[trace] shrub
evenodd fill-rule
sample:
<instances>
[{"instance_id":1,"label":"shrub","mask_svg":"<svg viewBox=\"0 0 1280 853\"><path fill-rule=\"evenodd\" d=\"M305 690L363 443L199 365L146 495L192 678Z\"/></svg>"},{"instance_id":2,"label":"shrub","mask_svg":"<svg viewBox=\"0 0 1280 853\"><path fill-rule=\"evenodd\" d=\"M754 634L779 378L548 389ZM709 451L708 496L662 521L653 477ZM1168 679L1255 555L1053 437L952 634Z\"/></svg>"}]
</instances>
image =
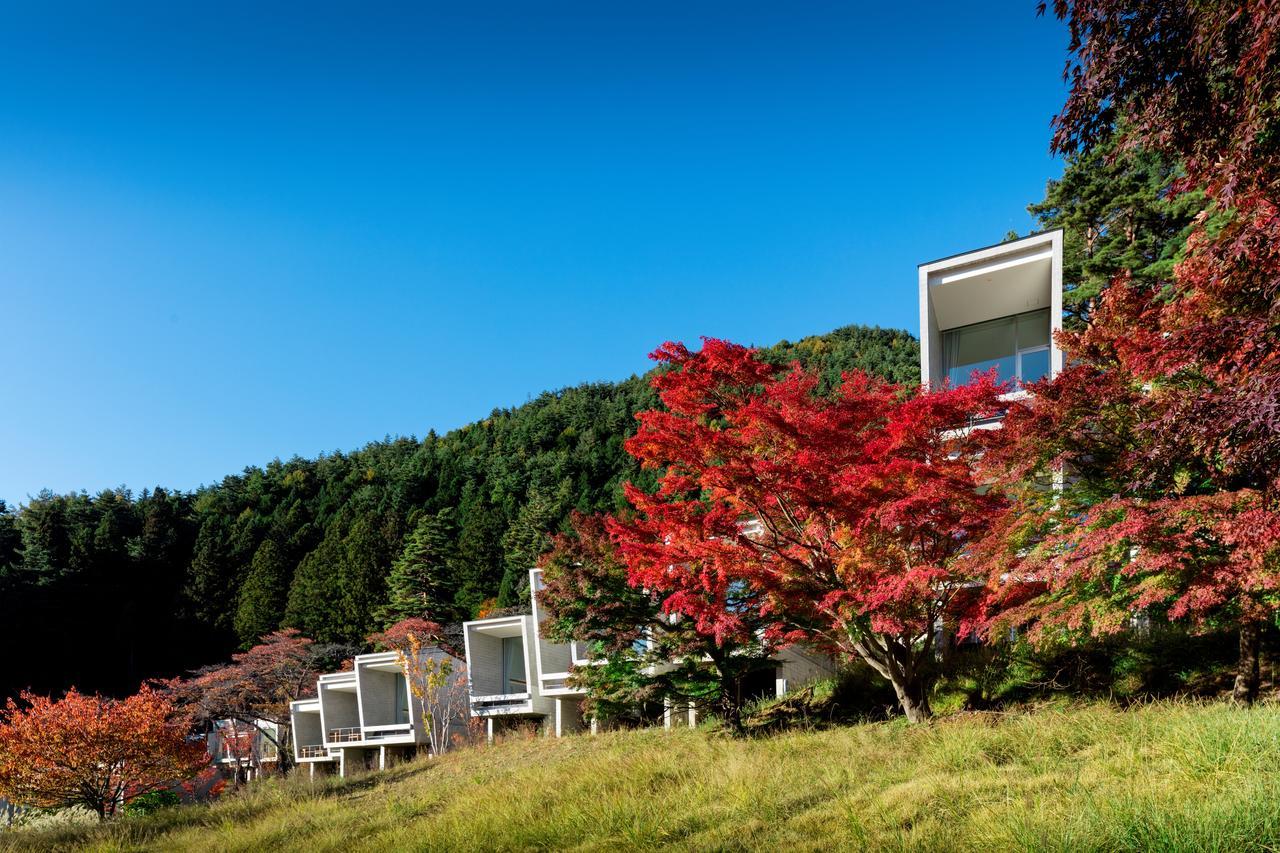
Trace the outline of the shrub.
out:
<instances>
[{"instance_id":1,"label":"shrub","mask_svg":"<svg viewBox=\"0 0 1280 853\"><path fill-rule=\"evenodd\" d=\"M126 815L146 815L162 809L179 805L182 799L176 792L169 790L157 790L142 794L127 802L125 809Z\"/></svg>"}]
</instances>

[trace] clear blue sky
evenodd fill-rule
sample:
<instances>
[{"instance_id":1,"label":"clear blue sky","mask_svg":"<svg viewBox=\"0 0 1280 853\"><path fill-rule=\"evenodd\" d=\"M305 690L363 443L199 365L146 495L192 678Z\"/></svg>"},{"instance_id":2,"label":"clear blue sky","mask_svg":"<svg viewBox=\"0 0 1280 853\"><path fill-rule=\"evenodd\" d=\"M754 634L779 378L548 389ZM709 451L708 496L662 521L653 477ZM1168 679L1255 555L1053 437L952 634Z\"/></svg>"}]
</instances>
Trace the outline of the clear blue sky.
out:
<instances>
[{"instance_id":1,"label":"clear blue sky","mask_svg":"<svg viewBox=\"0 0 1280 853\"><path fill-rule=\"evenodd\" d=\"M857 323L917 329L915 264L1030 229L1025 207L1062 168L1047 154L1048 121L1062 100L1066 34L1057 21L1035 17L1033 0L928 4L775 3L723 3L301 4L263 9L263 5L3 3L0 25L0 498L17 503L41 489L192 488L273 458L356 447L385 435L445 431L547 389L642 372L656 343L708 335L761 345Z\"/></svg>"}]
</instances>

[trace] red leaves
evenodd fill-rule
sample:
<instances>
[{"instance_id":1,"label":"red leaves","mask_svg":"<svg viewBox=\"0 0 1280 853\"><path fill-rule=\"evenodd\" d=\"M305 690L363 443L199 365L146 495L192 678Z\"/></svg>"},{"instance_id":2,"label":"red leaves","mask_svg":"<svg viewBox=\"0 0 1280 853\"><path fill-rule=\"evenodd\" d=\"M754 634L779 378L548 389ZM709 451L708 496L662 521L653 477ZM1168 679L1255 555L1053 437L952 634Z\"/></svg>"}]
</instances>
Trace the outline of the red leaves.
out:
<instances>
[{"instance_id":1,"label":"red leaves","mask_svg":"<svg viewBox=\"0 0 1280 853\"><path fill-rule=\"evenodd\" d=\"M438 623L419 617L410 617L393 624L384 631L373 634L365 639L378 651L406 651L415 643L427 643L443 647L446 642L443 628ZM453 649L447 649L452 653L456 653Z\"/></svg>"},{"instance_id":2,"label":"red leaves","mask_svg":"<svg viewBox=\"0 0 1280 853\"><path fill-rule=\"evenodd\" d=\"M311 651L313 641L300 635L295 629L285 629L266 636L260 644L233 656L230 664L205 668L194 673L191 677L163 682L162 687L178 704L188 709L196 719L204 721L235 719L248 723L261 718L276 723L286 731L290 721L289 702L314 692L317 675Z\"/></svg>"},{"instance_id":3,"label":"red leaves","mask_svg":"<svg viewBox=\"0 0 1280 853\"><path fill-rule=\"evenodd\" d=\"M1033 639L1050 636L1062 628L1071 633L1101 635L1122 629L1132 614L1151 608L1199 626L1265 619L1273 612L1280 583L1280 568L1272 557L1280 534L1280 513L1265 509L1257 492L1247 490L1147 501L1134 498L1114 498L1099 503L1049 534L1021 564L1022 571L1044 582L1043 594L1029 603L1005 602L1000 623L1035 621L1030 633ZM1004 589L1025 598L1015 581Z\"/></svg>"},{"instance_id":4,"label":"red leaves","mask_svg":"<svg viewBox=\"0 0 1280 853\"><path fill-rule=\"evenodd\" d=\"M197 773L207 762L204 744L186 740L187 725L167 698L148 688L122 701L82 695L72 688L60 701L23 692L21 705L10 699L0 726L0 795L18 804L41 807L82 804L103 815L113 814L121 799L179 782Z\"/></svg>"},{"instance_id":5,"label":"red leaves","mask_svg":"<svg viewBox=\"0 0 1280 853\"><path fill-rule=\"evenodd\" d=\"M655 354L666 366L653 383L668 411L641 413L639 431L626 446L645 466L665 471L654 495L628 485L625 496L638 515L632 520L611 526L635 585L663 592L665 608L698 621L699 628L728 638L749 630L743 611L726 606L735 591L752 590L773 634L795 636L796 629L849 652L865 630L910 638L928 634L958 587L975 579L964 552L1001 512L1005 502L996 494L979 494L973 471L976 460L999 433L959 428L1000 410L999 389L989 382L916 394L861 373L849 373L833 395L820 395L818 377L796 365L781 371L761 361L751 349L707 339L699 354L669 343Z\"/></svg>"},{"instance_id":6,"label":"red leaves","mask_svg":"<svg viewBox=\"0 0 1280 853\"><path fill-rule=\"evenodd\" d=\"M993 580L1004 582L996 601L1010 621L1038 620L1038 631L1106 633L1124 626L1134 610L1150 609L1200 625L1245 624L1268 618L1276 611L1280 469L1280 212L1280 149L1273 143L1280 130L1280 2L1251 0L1238 4L1148 3L1131 0L1058 0L1054 9L1071 28L1070 95L1055 123L1054 147L1061 152L1091 147L1118 133L1123 144L1150 149L1185 167L1174 193L1202 189L1214 204L1198 218L1171 281L1160 287L1137 286L1122 276L1106 291L1085 332L1059 337L1071 366L1039 390L1036 406L1009 414L1006 446L986 461L1010 483L1067 471L1067 489L1052 500L1029 498L1000 532L1007 550L985 549ZM1032 577L1047 585L1043 594L1028 601L1017 585Z\"/></svg>"}]
</instances>

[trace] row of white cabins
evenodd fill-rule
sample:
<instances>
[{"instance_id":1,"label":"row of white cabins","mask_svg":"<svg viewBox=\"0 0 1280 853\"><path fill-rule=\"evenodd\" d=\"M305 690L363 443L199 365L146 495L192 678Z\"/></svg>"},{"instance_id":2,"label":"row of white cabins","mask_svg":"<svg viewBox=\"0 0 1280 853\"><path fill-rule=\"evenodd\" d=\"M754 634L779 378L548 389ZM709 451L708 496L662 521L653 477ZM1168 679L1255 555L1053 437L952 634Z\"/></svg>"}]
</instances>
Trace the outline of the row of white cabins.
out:
<instances>
[{"instance_id":1,"label":"row of white cabins","mask_svg":"<svg viewBox=\"0 0 1280 853\"><path fill-rule=\"evenodd\" d=\"M1064 358L1052 334L1062 326L1062 231L1056 230L919 265L921 381L963 383L976 371L996 370L1001 379L1018 386L1058 372ZM579 643L553 643L543 636L543 618L537 600L541 572L532 570L530 613L469 621L463 627L465 662L457 660L459 677L466 677L466 713L484 722L489 739L497 729L514 721L531 721L548 734L560 736L586 728L581 710L583 692L569 683L571 668L592 665L589 651ZM346 774L356 768L385 767L392 760L415 752L429 742L426 726L395 651L356 656L352 670L321 675L315 698L292 702L293 751L296 763ZM780 695L833 671L831 661L795 646L775 657L771 692ZM697 710L667 705L662 716L664 726L695 724ZM459 731L467 730L462 718L450 722Z\"/></svg>"}]
</instances>

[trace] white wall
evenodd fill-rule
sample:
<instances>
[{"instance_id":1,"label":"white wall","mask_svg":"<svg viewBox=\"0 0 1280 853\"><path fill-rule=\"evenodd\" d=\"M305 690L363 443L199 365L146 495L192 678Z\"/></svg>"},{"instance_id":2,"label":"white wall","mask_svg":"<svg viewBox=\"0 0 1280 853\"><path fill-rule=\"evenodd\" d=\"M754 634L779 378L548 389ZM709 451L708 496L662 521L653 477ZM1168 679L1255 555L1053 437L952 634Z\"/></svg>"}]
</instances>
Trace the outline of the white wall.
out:
<instances>
[{"instance_id":1,"label":"white wall","mask_svg":"<svg viewBox=\"0 0 1280 853\"><path fill-rule=\"evenodd\" d=\"M300 711L292 711L293 736L296 759L298 749L303 746L312 746L323 745L324 737L322 729L320 712Z\"/></svg>"},{"instance_id":2,"label":"white wall","mask_svg":"<svg viewBox=\"0 0 1280 853\"><path fill-rule=\"evenodd\" d=\"M329 731L339 728L347 728L360 726L359 712L356 693L352 692L334 690L321 684L319 691L326 739Z\"/></svg>"},{"instance_id":3,"label":"white wall","mask_svg":"<svg viewBox=\"0 0 1280 853\"><path fill-rule=\"evenodd\" d=\"M503 692L502 677L502 639L473 631L468 637L468 649L470 688L471 695L494 695Z\"/></svg>"},{"instance_id":4,"label":"white wall","mask_svg":"<svg viewBox=\"0 0 1280 853\"><path fill-rule=\"evenodd\" d=\"M361 725L368 727L392 725L396 723L396 680L404 680L404 674L370 669L357 665Z\"/></svg>"}]
</instances>

